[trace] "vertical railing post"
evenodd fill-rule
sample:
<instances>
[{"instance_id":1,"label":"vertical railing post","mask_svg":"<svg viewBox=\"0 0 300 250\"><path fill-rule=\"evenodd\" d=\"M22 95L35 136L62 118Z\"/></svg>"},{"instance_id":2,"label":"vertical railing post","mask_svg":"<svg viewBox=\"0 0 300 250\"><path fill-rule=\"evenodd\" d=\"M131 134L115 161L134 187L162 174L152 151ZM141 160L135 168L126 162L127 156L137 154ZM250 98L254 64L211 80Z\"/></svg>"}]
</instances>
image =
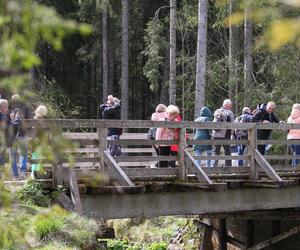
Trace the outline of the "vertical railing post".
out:
<instances>
[{"instance_id":1,"label":"vertical railing post","mask_svg":"<svg viewBox=\"0 0 300 250\"><path fill-rule=\"evenodd\" d=\"M184 160L184 151L186 143L186 139L185 134L186 136L186 129L184 128L179 128L178 135L178 174L179 180L184 181L188 180L187 179L187 172Z\"/></svg>"},{"instance_id":2,"label":"vertical railing post","mask_svg":"<svg viewBox=\"0 0 300 250\"><path fill-rule=\"evenodd\" d=\"M255 156L255 151L257 147L257 130L256 126L252 127L254 128L248 129L248 139L249 141L248 152L250 156L249 164L250 166L250 179L253 180L257 180L258 178L258 167L256 163Z\"/></svg>"},{"instance_id":3,"label":"vertical railing post","mask_svg":"<svg viewBox=\"0 0 300 250\"><path fill-rule=\"evenodd\" d=\"M103 174L104 170L104 152L107 148L107 128L99 128L98 126L97 131L99 144L98 145L98 152L99 162L100 170Z\"/></svg>"}]
</instances>

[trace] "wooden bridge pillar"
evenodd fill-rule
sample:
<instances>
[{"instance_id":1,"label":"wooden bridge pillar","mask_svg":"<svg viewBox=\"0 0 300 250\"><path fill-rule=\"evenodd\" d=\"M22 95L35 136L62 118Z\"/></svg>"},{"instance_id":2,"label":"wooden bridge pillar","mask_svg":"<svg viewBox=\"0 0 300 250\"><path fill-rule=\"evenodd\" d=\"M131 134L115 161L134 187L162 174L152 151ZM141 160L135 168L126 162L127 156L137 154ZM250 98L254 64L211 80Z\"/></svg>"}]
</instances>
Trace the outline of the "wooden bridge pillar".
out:
<instances>
[{"instance_id":1,"label":"wooden bridge pillar","mask_svg":"<svg viewBox=\"0 0 300 250\"><path fill-rule=\"evenodd\" d=\"M250 179L253 180L257 180L258 178L258 167L256 163L255 156L255 152L257 145L257 130L255 126L254 127L248 130L248 137L249 143L248 152L250 156L249 164L250 166Z\"/></svg>"},{"instance_id":2,"label":"wooden bridge pillar","mask_svg":"<svg viewBox=\"0 0 300 250\"><path fill-rule=\"evenodd\" d=\"M187 180L187 170L185 165L184 158L185 153L184 150L186 143L186 129L184 128L180 128L178 134L178 176L180 180L185 181Z\"/></svg>"},{"instance_id":3,"label":"wooden bridge pillar","mask_svg":"<svg viewBox=\"0 0 300 250\"><path fill-rule=\"evenodd\" d=\"M104 172L104 152L107 148L107 128L102 128L98 127L97 129L98 139L99 140L98 149L99 162L101 174L102 173Z\"/></svg>"}]
</instances>

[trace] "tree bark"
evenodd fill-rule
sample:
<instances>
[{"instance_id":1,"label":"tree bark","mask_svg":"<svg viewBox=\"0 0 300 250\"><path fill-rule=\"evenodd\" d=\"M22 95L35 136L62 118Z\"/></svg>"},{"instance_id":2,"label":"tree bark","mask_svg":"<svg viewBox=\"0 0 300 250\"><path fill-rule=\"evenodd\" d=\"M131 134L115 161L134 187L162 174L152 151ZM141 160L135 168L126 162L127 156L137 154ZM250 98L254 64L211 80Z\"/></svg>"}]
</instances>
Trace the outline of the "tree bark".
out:
<instances>
[{"instance_id":1,"label":"tree bark","mask_svg":"<svg viewBox=\"0 0 300 250\"><path fill-rule=\"evenodd\" d=\"M231 20L230 22L229 27L229 58L228 56L229 62L228 61L229 67L229 99L232 101L233 105L233 110L236 115L238 112L238 89L239 81L238 83L239 59L239 28L236 26L231 24ZM234 0L230 0L230 16L231 16L235 8L235 2Z\"/></svg>"},{"instance_id":2,"label":"tree bark","mask_svg":"<svg viewBox=\"0 0 300 250\"><path fill-rule=\"evenodd\" d=\"M201 108L204 106L205 100L206 73L207 53L207 12L208 0L199 0L198 13L198 28L197 47L197 51L196 74L196 87L195 85L196 91L195 102L194 117L196 118L200 113Z\"/></svg>"},{"instance_id":3,"label":"tree bark","mask_svg":"<svg viewBox=\"0 0 300 250\"><path fill-rule=\"evenodd\" d=\"M169 97L169 103L175 105L176 105L176 9L177 1L175 0L170 0L170 76Z\"/></svg>"},{"instance_id":4,"label":"tree bark","mask_svg":"<svg viewBox=\"0 0 300 250\"><path fill-rule=\"evenodd\" d=\"M169 89L168 83L169 81L170 64L168 63L169 61L170 54L170 50L168 49L166 49L165 61L164 65L163 76L162 82L160 86L160 103L165 104L165 105L168 103L169 99L169 95L167 94Z\"/></svg>"},{"instance_id":5,"label":"tree bark","mask_svg":"<svg viewBox=\"0 0 300 250\"><path fill-rule=\"evenodd\" d=\"M102 54L103 60L103 88L102 97L104 101L107 96L108 96L108 57L107 34L107 10L105 9L103 9L102 14L102 50L103 56Z\"/></svg>"},{"instance_id":6,"label":"tree bark","mask_svg":"<svg viewBox=\"0 0 300 250\"><path fill-rule=\"evenodd\" d=\"M253 84L253 59L252 55L253 45L253 27L251 19L249 17L251 10L248 6L245 9L244 35L244 106L248 106L250 105L249 94L248 90L251 89L251 85Z\"/></svg>"},{"instance_id":7,"label":"tree bark","mask_svg":"<svg viewBox=\"0 0 300 250\"><path fill-rule=\"evenodd\" d=\"M129 51L128 38L128 28L129 6L129 1L127 0L122 0L122 62L121 83L121 119L128 119L128 78L129 58L129 54L128 49Z\"/></svg>"}]
</instances>

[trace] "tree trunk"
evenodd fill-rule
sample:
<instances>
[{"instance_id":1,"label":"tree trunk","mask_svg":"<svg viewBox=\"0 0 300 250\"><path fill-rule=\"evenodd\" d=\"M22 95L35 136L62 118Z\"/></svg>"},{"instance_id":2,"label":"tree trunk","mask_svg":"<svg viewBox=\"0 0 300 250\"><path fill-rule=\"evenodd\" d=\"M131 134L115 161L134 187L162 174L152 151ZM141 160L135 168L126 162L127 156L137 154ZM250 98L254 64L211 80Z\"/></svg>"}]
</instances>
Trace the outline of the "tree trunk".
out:
<instances>
[{"instance_id":1,"label":"tree trunk","mask_svg":"<svg viewBox=\"0 0 300 250\"><path fill-rule=\"evenodd\" d=\"M112 35L109 40L111 41L108 44L108 56L109 54L108 60L108 64L109 68L108 73L108 94L112 94L114 90L114 75L114 45L115 43L114 36ZM111 27L111 26L108 26L110 31Z\"/></svg>"},{"instance_id":2,"label":"tree trunk","mask_svg":"<svg viewBox=\"0 0 300 250\"><path fill-rule=\"evenodd\" d=\"M198 13L198 28L197 47L197 51L196 74L196 87L195 85L196 91L195 102L194 117L196 118L200 113L201 108L204 106L205 100L206 73L207 51L207 10L208 0L199 0Z\"/></svg>"},{"instance_id":3,"label":"tree trunk","mask_svg":"<svg viewBox=\"0 0 300 250\"><path fill-rule=\"evenodd\" d=\"M170 76L169 97L169 103L175 105L176 105L176 9L177 1L175 0L170 0Z\"/></svg>"},{"instance_id":4,"label":"tree trunk","mask_svg":"<svg viewBox=\"0 0 300 250\"><path fill-rule=\"evenodd\" d=\"M244 106L248 106L251 104L249 98L249 94L248 90L251 89L253 82L253 59L252 55L253 45L253 27L252 22L249 17L251 11L249 7L246 7L245 10L244 34Z\"/></svg>"},{"instance_id":5,"label":"tree trunk","mask_svg":"<svg viewBox=\"0 0 300 250\"><path fill-rule=\"evenodd\" d=\"M129 4L128 0L122 0L122 62L121 83L121 119L128 119L128 78L129 58L129 54L128 49L129 51L128 38L128 24L129 8Z\"/></svg>"},{"instance_id":6,"label":"tree trunk","mask_svg":"<svg viewBox=\"0 0 300 250\"><path fill-rule=\"evenodd\" d=\"M103 9L102 14L102 40L103 66L103 88L102 97L104 101L107 96L108 96L108 57L107 34L107 10L105 9Z\"/></svg>"},{"instance_id":7,"label":"tree trunk","mask_svg":"<svg viewBox=\"0 0 300 250\"><path fill-rule=\"evenodd\" d=\"M167 105L169 100L168 92L169 88L168 84L169 80L170 64L167 62L169 62L170 54L170 50L168 49L166 49L166 53L164 66L163 77L162 82L160 86L160 103Z\"/></svg>"},{"instance_id":8,"label":"tree trunk","mask_svg":"<svg viewBox=\"0 0 300 250\"><path fill-rule=\"evenodd\" d=\"M229 60L228 65L229 63L229 99L232 101L233 105L233 112L238 115L238 86L239 84L238 79L239 51L239 29L236 25L232 25L230 20L229 29ZM230 0L230 16L231 16L234 10L235 5L234 4L234 0Z\"/></svg>"}]
</instances>

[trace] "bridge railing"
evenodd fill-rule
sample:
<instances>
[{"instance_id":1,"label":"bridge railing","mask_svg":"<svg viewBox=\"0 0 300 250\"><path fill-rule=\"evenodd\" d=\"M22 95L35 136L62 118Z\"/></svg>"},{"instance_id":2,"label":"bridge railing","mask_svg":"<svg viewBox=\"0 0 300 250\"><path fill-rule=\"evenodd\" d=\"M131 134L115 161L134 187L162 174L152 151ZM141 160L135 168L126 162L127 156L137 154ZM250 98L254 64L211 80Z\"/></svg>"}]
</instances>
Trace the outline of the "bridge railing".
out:
<instances>
[{"instance_id":1,"label":"bridge railing","mask_svg":"<svg viewBox=\"0 0 300 250\"><path fill-rule=\"evenodd\" d=\"M124 170L120 166L122 162L135 162L146 161L150 162L166 160L167 161L176 160L178 168L169 170L165 169L156 169L152 171L171 173L175 174L181 181L186 181L191 173L196 174L199 181L211 183L207 173L218 172L218 170L203 168L194 163L196 159L205 160L233 160L242 159L247 161L245 168L249 174L249 178L253 180L258 180L261 171L270 178L277 181L281 180L274 169L267 160L282 159L287 156L274 155L262 156L256 149L258 144L272 144L287 145L299 143L300 145L300 140L288 140L284 139L276 140L257 140L257 129L266 129L279 130L285 132L290 129L300 129L300 125L292 124L273 124L239 123L219 123L207 122L203 123L184 121L180 122L127 120L44 120L40 121L34 120L28 120L24 123L29 127L53 127L58 126L62 128L66 131L71 130L97 130L97 133L90 133L92 137L80 137L80 132L71 140L80 142L82 144L89 144L93 146L92 149L85 149L87 153L93 151L94 156L89 157L91 161L98 162L101 170L106 171L115 176L119 179L130 185L130 180L126 180L127 175L125 172L128 170L128 176L132 175L135 170L131 169ZM117 141L107 141L107 128L118 127L126 130L137 129L146 132L148 128L153 127L174 128L178 129L178 139L171 141L161 141L124 137ZM107 146L114 144L136 147L158 145L167 145L178 144L178 156L147 156L143 155L139 156L133 155L122 156L114 158L109 158L107 151ZM241 129L248 130L248 140L194 140L190 137L186 139L186 130L197 129ZM212 145L218 144L222 145L245 144L248 149L246 155L240 156L231 155L207 156L194 156L191 151L187 147L195 144ZM300 158L299 156L290 156L289 154L288 159L293 159ZM236 171L246 172L243 170L239 170L236 167ZM286 169L282 165L280 169ZM78 152L83 152L81 148ZM296 167L289 169L298 169ZM83 158L80 162L84 162Z\"/></svg>"}]
</instances>

